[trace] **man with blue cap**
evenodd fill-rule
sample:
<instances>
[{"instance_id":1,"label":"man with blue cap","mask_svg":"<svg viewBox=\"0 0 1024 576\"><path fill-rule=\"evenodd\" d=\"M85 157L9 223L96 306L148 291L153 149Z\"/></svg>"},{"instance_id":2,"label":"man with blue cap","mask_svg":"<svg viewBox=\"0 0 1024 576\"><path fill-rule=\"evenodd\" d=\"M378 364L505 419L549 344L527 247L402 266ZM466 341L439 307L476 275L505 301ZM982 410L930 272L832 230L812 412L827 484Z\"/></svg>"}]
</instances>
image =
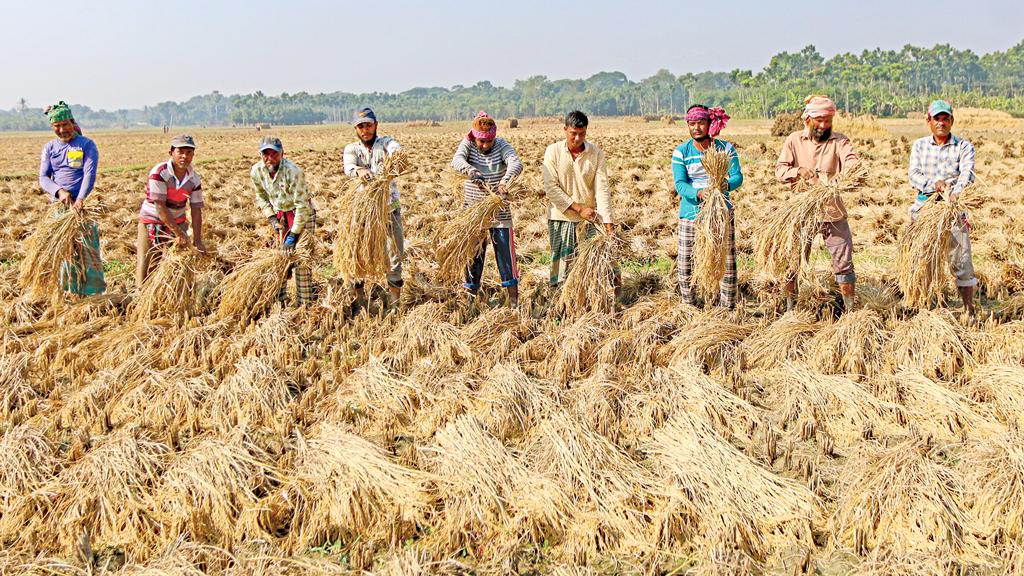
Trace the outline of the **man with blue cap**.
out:
<instances>
[{"instance_id":1,"label":"man with blue cap","mask_svg":"<svg viewBox=\"0 0 1024 576\"><path fill-rule=\"evenodd\" d=\"M910 207L911 218L916 220L919 210L929 200L955 202L964 189L974 181L975 149L970 142L954 135L951 131L954 122L953 109L947 101L939 99L930 104L926 120L932 135L914 141L909 162L909 182L918 194L916 200ZM961 213L953 225L952 243L948 259L966 314L975 315L974 290L978 282L973 267L970 239L970 227L965 213Z\"/></svg>"},{"instance_id":2,"label":"man with blue cap","mask_svg":"<svg viewBox=\"0 0 1024 576\"><path fill-rule=\"evenodd\" d=\"M276 240L287 254L294 251L302 235L312 233L315 226L315 214L302 169L284 156L283 145L279 138L267 136L260 140L259 149L262 159L251 167L250 175L255 191L256 204L273 229ZM311 303L315 297L315 289L310 268L303 265L295 265L292 269L295 278L297 298L299 305ZM287 296L287 287L283 285L278 299L284 301Z\"/></svg>"},{"instance_id":3,"label":"man with blue cap","mask_svg":"<svg viewBox=\"0 0 1024 576\"><path fill-rule=\"evenodd\" d=\"M368 179L381 173L384 159L401 148L398 142L390 136L377 136L378 121L374 111L367 107L355 112L351 123L359 140L346 146L343 155L344 174L352 178ZM390 270L386 276L392 303L398 305L403 284L402 271L402 262L404 258L404 242L398 186L393 180L390 185L391 235L385 244L390 263ZM363 282L358 282L355 287L357 294L357 307L365 306L366 298Z\"/></svg>"}]
</instances>

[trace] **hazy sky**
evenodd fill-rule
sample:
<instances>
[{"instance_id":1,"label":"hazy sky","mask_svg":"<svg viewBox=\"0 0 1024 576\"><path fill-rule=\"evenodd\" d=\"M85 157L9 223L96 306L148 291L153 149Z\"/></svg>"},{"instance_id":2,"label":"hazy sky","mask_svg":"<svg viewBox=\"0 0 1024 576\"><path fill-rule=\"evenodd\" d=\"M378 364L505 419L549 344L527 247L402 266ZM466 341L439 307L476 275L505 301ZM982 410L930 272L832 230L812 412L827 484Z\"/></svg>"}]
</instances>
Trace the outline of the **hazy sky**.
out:
<instances>
[{"instance_id":1,"label":"hazy sky","mask_svg":"<svg viewBox=\"0 0 1024 576\"><path fill-rule=\"evenodd\" d=\"M1006 49L1024 40L1024 22L1019 5L1011 0L872 0L837 2L735 0L731 2L534 0L417 2L410 0L343 1L179 0L165 2L112 0L48 1L0 0L3 17L0 94L0 108L11 109L21 96L36 108L60 99L99 108L139 107L219 90L223 94L243 93L400 91L419 86L450 86L488 80L499 86L540 73L553 79L586 77L598 71L621 71L636 81L664 67L677 74L707 70L761 69L775 53L814 44L823 56L878 47L895 50L906 44L925 46L947 43L981 53Z\"/></svg>"}]
</instances>

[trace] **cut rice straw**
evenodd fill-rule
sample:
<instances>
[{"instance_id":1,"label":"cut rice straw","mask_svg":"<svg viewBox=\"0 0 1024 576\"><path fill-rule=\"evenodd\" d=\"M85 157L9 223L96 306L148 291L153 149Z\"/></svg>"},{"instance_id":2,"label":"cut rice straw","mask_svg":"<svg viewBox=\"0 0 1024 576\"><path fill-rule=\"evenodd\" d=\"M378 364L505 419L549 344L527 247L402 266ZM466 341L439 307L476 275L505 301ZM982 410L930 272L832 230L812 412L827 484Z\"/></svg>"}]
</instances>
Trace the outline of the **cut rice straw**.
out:
<instances>
[{"instance_id":1,"label":"cut rice straw","mask_svg":"<svg viewBox=\"0 0 1024 576\"><path fill-rule=\"evenodd\" d=\"M167 318L182 324L196 314L195 288L197 272L201 256L195 249L171 247L165 250L155 271L149 275L141 288L139 296L132 302L130 314L136 320L146 320L160 318Z\"/></svg>"},{"instance_id":2,"label":"cut rice straw","mask_svg":"<svg viewBox=\"0 0 1024 576\"><path fill-rule=\"evenodd\" d=\"M694 234L692 273L690 280L692 286L707 297L718 293L720 282L726 271L726 261L728 250L726 234L729 226L730 211L724 193L728 186L727 181L731 155L728 151L714 148L702 153L701 162L707 174L708 184L703 190L700 210L694 222Z\"/></svg>"},{"instance_id":3,"label":"cut rice straw","mask_svg":"<svg viewBox=\"0 0 1024 576\"><path fill-rule=\"evenodd\" d=\"M589 312L609 313L615 305L614 282L617 264L627 244L619 237L606 232L602 224L589 224L584 222L577 225L577 236L582 235L584 230L592 226L598 232L579 242L577 252L571 259L571 266L562 285L555 308L563 317L577 317Z\"/></svg>"},{"instance_id":4,"label":"cut rice straw","mask_svg":"<svg viewBox=\"0 0 1024 576\"><path fill-rule=\"evenodd\" d=\"M386 156L383 161L380 172L367 180L352 179L343 193L339 206L339 219L334 250L334 264L346 282L383 279L390 270L387 246L391 239L392 213L390 202L390 190L392 181L408 171L412 165L404 151L399 150Z\"/></svg>"},{"instance_id":5,"label":"cut rice straw","mask_svg":"<svg viewBox=\"0 0 1024 576\"><path fill-rule=\"evenodd\" d=\"M225 278L221 286L221 299L217 314L218 319L235 316L244 325L268 308L275 302L286 280L289 269L295 261L296 255L289 255L278 249L267 249L257 253L249 260L237 266Z\"/></svg>"},{"instance_id":6,"label":"cut rice straw","mask_svg":"<svg viewBox=\"0 0 1024 576\"><path fill-rule=\"evenodd\" d=\"M96 226L100 209L89 204L80 211L67 209L59 205L54 207L49 216L40 223L25 242L25 255L19 266L18 283L33 298L51 298L56 303L63 294L63 283L78 285L84 284L86 272L90 264L97 265L101 256L91 250L85 240L88 227Z\"/></svg>"}]
</instances>

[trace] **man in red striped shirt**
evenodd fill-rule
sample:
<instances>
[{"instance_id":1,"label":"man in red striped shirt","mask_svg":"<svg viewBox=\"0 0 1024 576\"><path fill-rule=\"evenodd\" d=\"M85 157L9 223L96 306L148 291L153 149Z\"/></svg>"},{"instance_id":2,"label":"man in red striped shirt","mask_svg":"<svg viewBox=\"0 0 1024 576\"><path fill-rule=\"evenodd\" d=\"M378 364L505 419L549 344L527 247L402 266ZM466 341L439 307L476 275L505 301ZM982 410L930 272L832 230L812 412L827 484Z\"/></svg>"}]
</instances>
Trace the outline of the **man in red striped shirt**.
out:
<instances>
[{"instance_id":1,"label":"man in red striped shirt","mask_svg":"<svg viewBox=\"0 0 1024 576\"><path fill-rule=\"evenodd\" d=\"M156 165L149 173L145 198L140 209L137 242L136 288L140 288L159 257L159 253L153 250L172 240L179 247L188 247L188 219L186 215L186 207L191 211L193 245L201 252L205 250L201 237L203 198L200 176L191 166L196 145L190 135L180 135L171 140L168 160Z\"/></svg>"}]
</instances>

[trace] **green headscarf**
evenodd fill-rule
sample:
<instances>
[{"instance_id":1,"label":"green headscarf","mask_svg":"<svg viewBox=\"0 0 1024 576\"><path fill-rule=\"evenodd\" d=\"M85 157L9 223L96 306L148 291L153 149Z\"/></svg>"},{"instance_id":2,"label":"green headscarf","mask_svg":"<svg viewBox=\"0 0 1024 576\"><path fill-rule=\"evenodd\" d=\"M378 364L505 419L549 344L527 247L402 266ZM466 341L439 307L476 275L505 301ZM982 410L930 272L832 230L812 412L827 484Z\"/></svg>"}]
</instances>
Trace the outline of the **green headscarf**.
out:
<instances>
[{"instance_id":1,"label":"green headscarf","mask_svg":"<svg viewBox=\"0 0 1024 576\"><path fill-rule=\"evenodd\" d=\"M67 120L73 120L73 116L70 108L64 101L60 101L55 105L49 106L44 112L47 116L49 121L51 124Z\"/></svg>"}]
</instances>

